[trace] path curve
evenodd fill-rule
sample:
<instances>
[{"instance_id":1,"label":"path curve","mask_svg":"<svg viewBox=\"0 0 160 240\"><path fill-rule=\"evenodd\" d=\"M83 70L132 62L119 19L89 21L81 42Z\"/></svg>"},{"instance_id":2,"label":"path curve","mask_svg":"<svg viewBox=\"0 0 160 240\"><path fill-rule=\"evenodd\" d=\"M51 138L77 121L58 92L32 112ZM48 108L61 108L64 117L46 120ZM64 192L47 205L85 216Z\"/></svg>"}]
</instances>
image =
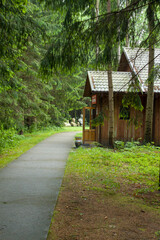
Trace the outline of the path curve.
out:
<instances>
[{"instance_id":1,"label":"path curve","mask_svg":"<svg viewBox=\"0 0 160 240\"><path fill-rule=\"evenodd\" d=\"M66 133L61 133L53 135L35 146L6 167L0 170L0 240L46 240L51 220L61 184L63 178L66 161L70 150L73 145L73 139L76 132L68 132Z\"/></svg>"}]
</instances>

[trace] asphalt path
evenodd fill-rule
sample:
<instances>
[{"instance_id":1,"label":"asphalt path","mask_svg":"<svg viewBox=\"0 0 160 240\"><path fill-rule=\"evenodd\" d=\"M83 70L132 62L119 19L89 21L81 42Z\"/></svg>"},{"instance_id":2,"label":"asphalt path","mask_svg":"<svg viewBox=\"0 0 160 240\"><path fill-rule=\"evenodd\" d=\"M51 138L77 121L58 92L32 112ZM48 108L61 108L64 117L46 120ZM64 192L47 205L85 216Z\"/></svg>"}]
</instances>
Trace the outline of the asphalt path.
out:
<instances>
[{"instance_id":1,"label":"asphalt path","mask_svg":"<svg viewBox=\"0 0 160 240\"><path fill-rule=\"evenodd\" d=\"M41 142L4 168L0 170L0 240L46 240L51 220L61 184L63 178L66 161L70 150L73 145L73 141L75 132L68 132L54 135Z\"/></svg>"}]
</instances>

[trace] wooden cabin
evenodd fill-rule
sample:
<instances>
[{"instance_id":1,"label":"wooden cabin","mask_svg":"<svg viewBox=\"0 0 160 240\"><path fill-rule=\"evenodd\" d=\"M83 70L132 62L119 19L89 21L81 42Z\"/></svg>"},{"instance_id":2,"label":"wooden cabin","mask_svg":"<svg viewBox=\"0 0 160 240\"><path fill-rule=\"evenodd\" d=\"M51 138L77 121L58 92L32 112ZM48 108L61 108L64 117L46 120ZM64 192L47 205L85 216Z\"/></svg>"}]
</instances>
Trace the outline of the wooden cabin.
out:
<instances>
[{"instance_id":1,"label":"wooden cabin","mask_svg":"<svg viewBox=\"0 0 160 240\"><path fill-rule=\"evenodd\" d=\"M145 112L147 96L147 88L146 81L148 77L148 70L149 54L148 50L142 49L138 49L124 48L122 54L117 72L112 72L112 76L114 96L114 139L124 141L139 140L143 141L144 137L145 116ZM93 141L99 142L104 145L108 145L108 136L109 132L108 123L109 114L108 97L108 75L107 71L88 71L87 76L86 83L84 91L84 97L91 97L92 101L92 107L83 110L84 120L86 111L90 111L90 125L88 129L85 129L85 124L83 124L83 143L89 143ZM153 128L153 142L158 145L160 145L160 80L158 77L155 79L154 92L154 105ZM122 100L127 93L133 91L131 86L135 86L135 81L138 82L137 89L137 93L141 100L143 107L143 111L138 111L133 108L127 109L126 117L122 116L121 112L124 108L122 106ZM92 127L91 121L96 117L100 116L100 112L104 117L104 124L96 127ZM160 64L160 49L155 49L155 65Z\"/></svg>"}]
</instances>

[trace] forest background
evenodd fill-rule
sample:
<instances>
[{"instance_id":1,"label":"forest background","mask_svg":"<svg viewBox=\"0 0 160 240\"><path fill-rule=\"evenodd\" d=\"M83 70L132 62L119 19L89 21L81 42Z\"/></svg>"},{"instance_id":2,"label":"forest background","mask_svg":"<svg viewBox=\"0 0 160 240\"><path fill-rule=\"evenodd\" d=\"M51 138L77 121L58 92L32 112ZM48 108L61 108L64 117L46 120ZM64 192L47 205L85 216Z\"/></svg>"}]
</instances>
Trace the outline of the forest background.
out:
<instances>
[{"instance_id":1,"label":"forest background","mask_svg":"<svg viewBox=\"0 0 160 240\"><path fill-rule=\"evenodd\" d=\"M122 52L122 47L128 45L148 48L150 38L154 39L155 47L159 47L159 30L160 4L158 0L153 1L149 0L138 1L134 0L126 1L119 1L115 0L109 1L80 0L74 1L57 1L49 0L45 1L31 0L0 0L0 20L1 18L0 36L0 134L3 141L14 134L26 131L33 131L50 126L61 126L65 120L68 120L75 115L76 110L78 110L77 118L80 115L82 107L88 103L88 99L83 99L83 92L86 76L86 71L95 69L106 70L110 64L113 70L117 69L119 57L119 48ZM154 28L152 32L149 32L148 25L148 20L150 16L148 10L148 6L151 6L155 13L154 20ZM111 4L111 13L108 13L107 2Z\"/></svg>"}]
</instances>

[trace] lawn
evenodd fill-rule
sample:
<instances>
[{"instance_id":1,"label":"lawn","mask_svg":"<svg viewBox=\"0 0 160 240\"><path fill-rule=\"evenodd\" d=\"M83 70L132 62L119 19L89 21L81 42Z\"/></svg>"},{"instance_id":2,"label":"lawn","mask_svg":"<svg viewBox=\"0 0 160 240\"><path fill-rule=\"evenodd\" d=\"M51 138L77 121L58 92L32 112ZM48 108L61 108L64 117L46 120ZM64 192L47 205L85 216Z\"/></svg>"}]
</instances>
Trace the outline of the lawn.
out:
<instances>
[{"instance_id":1,"label":"lawn","mask_svg":"<svg viewBox=\"0 0 160 240\"><path fill-rule=\"evenodd\" d=\"M129 142L125 147L115 150L99 147L72 149L68 159L64 178L56 207L47 240L71 239L74 240L96 239L101 240L160 240L160 229L159 225L160 219L160 193L158 190L160 153L160 148L153 146L137 146Z\"/></svg>"},{"instance_id":2,"label":"lawn","mask_svg":"<svg viewBox=\"0 0 160 240\"><path fill-rule=\"evenodd\" d=\"M160 148L155 146L150 145L138 146L133 143L124 144L119 142L114 150L100 147L90 147L86 148L82 147L72 149L69 156L61 189L48 236L48 240L70 239L75 240L95 239L102 240L147 240L160 240L160 229L159 225L160 219L160 202L159 179ZM67 127L47 130L24 135L17 138L14 146L3 150L0 160L0 167L4 167L9 163L31 148L39 142L52 135L60 132L71 131L82 131L82 127Z\"/></svg>"},{"instance_id":3,"label":"lawn","mask_svg":"<svg viewBox=\"0 0 160 240\"><path fill-rule=\"evenodd\" d=\"M72 151L68 160L68 165L66 171L72 172L76 172L79 176L86 180L90 180L95 185L96 183L97 188L103 189L107 189L113 192L126 185L130 186L135 194L142 192L143 193L158 190L159 175L160 153L160 147L149 146L133 146L118 150L112 150L105 148L98 147L90 148L80 148L75 151Z\"/></svg>"},{"instance_id":4,"label":"lawn","mask_svg":"<svg viewBox=\"0 0 160 240\"><path fill-rule=\"evenodd\" d=\"M82 127L65 127L61 128L52 128L41 131L39 131L31 133L26 133L23 135L15 135L15 137L11 140L13 141L12 148L10 145L3 149L3 150L0 155L0 168L4 167L9 163L20 156L21 155L40 142L50 136L54 134L62 132L75 131L82 131Z\"/></svg>"}]
</instances>

